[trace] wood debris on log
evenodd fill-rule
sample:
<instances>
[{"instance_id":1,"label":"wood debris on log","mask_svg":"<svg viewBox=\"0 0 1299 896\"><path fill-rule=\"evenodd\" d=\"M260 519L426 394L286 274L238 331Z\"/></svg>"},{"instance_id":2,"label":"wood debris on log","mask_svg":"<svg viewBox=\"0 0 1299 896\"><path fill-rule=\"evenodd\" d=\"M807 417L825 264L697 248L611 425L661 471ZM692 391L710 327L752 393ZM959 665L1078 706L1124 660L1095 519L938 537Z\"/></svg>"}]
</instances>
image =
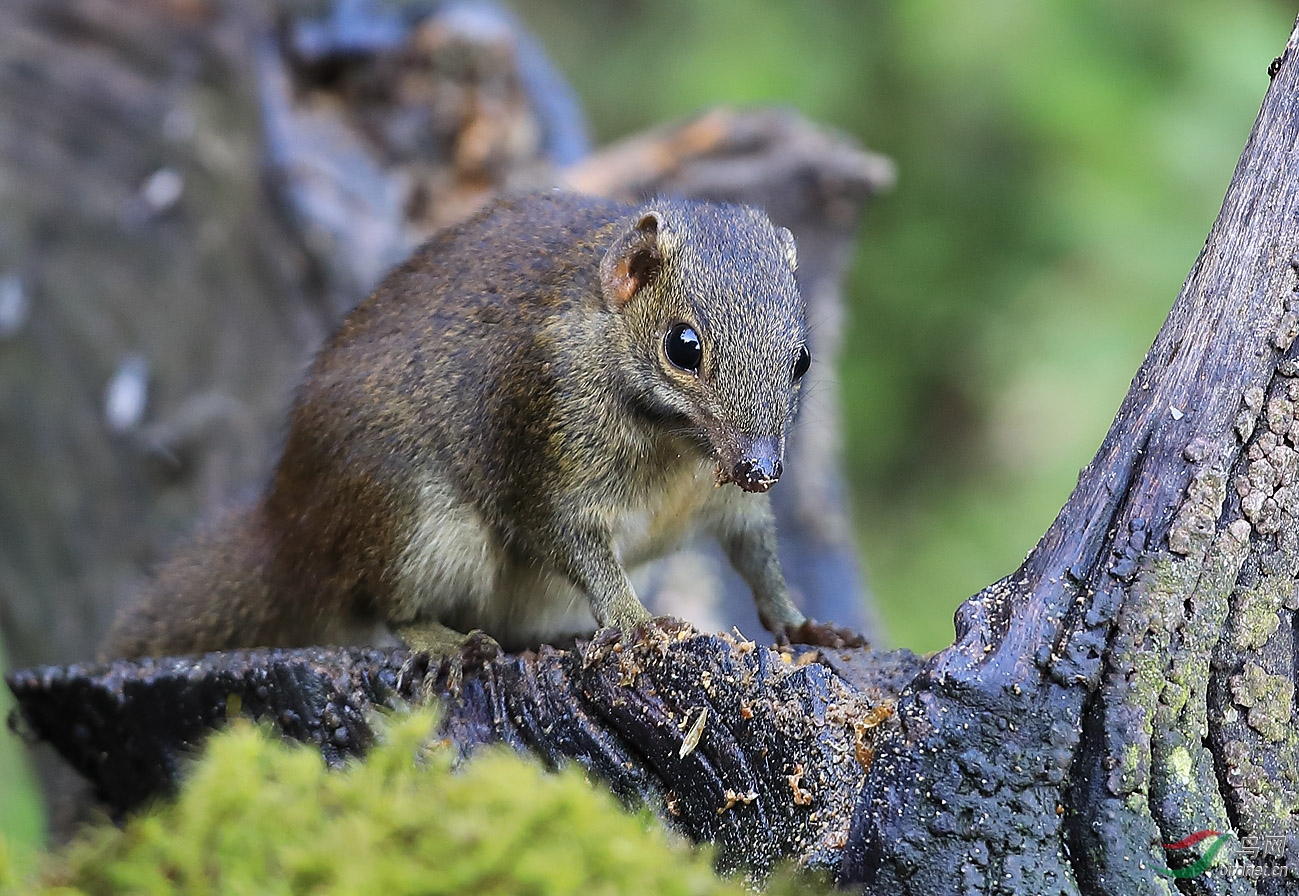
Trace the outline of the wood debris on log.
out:
<instances>
[{"instance_id":1,"label":"wood debris on log","mask_svg":"<svg viewBox=\"0 0 1299 896\"><path fill-rule=\"evenodd\" d=\"M197 745L232 714L242 713L270 724L283 735L316 745L330 764L363 754L374 739L370 716L431 694L444 706L440 731L465 757L481 746L500 742L538 755L553 766L576 761L630 803L649 803L689 837L718 843L724 864L762 869L783 857L835 871L876 738L890 725L897 692L917 671L921 661L905 651L878 657L866 651L776 651L736 637L701 635L682 623L652 628L638 639L622 639L609 630L572 650L545 649L516 656L500 656L453 677L448 662L427 670L405 650L323 649L233 651L198 657L40 668L12 673L7 680L19 703L22 729L56 747L115 812L125 811L173 791Z\"/></svg>"}]
</instances>

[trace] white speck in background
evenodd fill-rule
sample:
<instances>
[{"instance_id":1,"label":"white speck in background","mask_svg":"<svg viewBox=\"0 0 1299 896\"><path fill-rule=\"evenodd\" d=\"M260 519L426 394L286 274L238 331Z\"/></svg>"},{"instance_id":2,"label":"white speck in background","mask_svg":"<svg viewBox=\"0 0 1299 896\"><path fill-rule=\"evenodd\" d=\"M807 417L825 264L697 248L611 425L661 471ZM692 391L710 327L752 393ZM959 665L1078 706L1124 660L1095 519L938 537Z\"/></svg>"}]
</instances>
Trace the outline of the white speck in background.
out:
<instances>
[{"instance_id":1,"label":"white speck in background","mask_svg":"<svg viewBox=\"0 0 1299 896\"><path fill-rule=\"evenodd\" d=\"M106 422L112 432L123 433L136 427L143 418L147 403L149 367L147 359L140 355L131 355L123 360L110 380L105 391L104 412Z\"/></svg>"},{"instance_id":2,"label":"white speck in background","mask_svg":"<svg viewBox=\"0 0 1299 896\"><path fill-rule=\"evenodd\" d=\"M30 311L30 300L21 278L17 274L7 273L0 276L0 339L13 338L26 324Z\"/></svg>"},{"instance_id":3,"label":"white speck in background","mask_svg":"<svg viewBox=\"0 0 1299 896\"><path fill-rule=\"evenodd\" d=\"M151 214L160 214L170 209L179 201L184 189L184 180L178 172L171 168L164 167L156 171L146 179L141 189L140 195Z\"/></svg>"}]
</instances>

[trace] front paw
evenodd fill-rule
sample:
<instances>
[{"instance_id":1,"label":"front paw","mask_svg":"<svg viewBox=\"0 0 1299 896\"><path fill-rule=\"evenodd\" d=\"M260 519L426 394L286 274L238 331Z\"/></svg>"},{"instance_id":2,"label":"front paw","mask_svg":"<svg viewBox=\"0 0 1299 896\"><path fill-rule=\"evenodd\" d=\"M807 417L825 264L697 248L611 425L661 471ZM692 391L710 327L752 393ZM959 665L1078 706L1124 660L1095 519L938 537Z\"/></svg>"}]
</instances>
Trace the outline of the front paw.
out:
<instances>
[{"instance_id":1,"label":"front paw","mask_svg":"<svg viewBox=\"0 0 1299 896\"><path fill-rule=\"evenodd\" d=\"M505 652L496 639L480 630L474 629L464 636L459 645L458 653L454 658L458 659L465 670L474 670L482 668Z\"/></svg>"},{"instance_id":2,"label":"front paw","mask_svg":"<svg viewBox=\"0 0 1299 896\"><path fill-rule=\"evenodd\" d=\"M632 648L641 648L664 654L671 643L688 638L698 632L689 622L673 616L654 616L647 618L624 630L616 626L610 626L597 630L587 642L579 642L584 668L589 668L612 654L620 654Z\"/></svg>"},{"instance_id":3,"label":"front paw","mask_svg":"<svg viewBox=\"0 0 1299 896\"><path fill-rule=\"evenodd\" d=\"M398 676L399 692L408 693L415 690L414 683L418 681L419 703L430 703L444 692L456 698L460 695L465 674L484 668L504 652L495 639L480 630L474 630L464 635L443 628L434 638L411 637L409 632L401 632L414 650L403 664ZM455 634L454 638L447 637L447 633Z\"/></svg>"},{"instance_id":4,"label":"front paw","mask_svg":"<svg viewBox=\"0 0 1299 896\"><path fill-rule=\"evenodd\" d=\"M866 638L854 630L810 619L806 619L799 623L786 625L780 630L774 633L777 645L801 644L831 649L869 648L869 643Z\"/></svg>"}]
</instances>

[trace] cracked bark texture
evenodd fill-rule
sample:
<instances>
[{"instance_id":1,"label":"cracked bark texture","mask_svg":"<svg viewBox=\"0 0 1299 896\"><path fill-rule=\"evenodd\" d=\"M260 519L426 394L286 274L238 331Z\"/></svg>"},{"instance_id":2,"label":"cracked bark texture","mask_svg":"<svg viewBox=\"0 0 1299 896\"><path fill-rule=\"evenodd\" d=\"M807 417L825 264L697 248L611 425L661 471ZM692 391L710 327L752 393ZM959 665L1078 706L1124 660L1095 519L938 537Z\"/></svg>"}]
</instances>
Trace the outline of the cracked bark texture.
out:
<instances>
[{"instance_id":1,"label":"cracked bark texture","mask_svg":"<svg viewBox=\"0 0 1299 896\"><path fill-rule=\"evenodd\" d=\"M403 650L326 649L237 651L200 657L24 669L7 677L21 707L21 727L52 744L93 786L102 804L119 813L175 788L196 745L233 710L263 719L286 736L314 744L331 765L364 753L373 739L371 712L433 695L443 704L440 733L466 756L486 744L502 743L536 754L551 765L577 762L631 805L649 804L673 826L694 839L716 843L724 866L763 869L786 857L833 872L838 865L873 742L892 719L891 699L916 673L920 660L903 650L887 658L856 650L823 659L817 652L777 652L743 639L702 635L683 623L654 629L639 639L623 641L610 631L573 651L552 649L495 659L458 677L447 663L428 669Z\"/></svg>"}]
</instances>

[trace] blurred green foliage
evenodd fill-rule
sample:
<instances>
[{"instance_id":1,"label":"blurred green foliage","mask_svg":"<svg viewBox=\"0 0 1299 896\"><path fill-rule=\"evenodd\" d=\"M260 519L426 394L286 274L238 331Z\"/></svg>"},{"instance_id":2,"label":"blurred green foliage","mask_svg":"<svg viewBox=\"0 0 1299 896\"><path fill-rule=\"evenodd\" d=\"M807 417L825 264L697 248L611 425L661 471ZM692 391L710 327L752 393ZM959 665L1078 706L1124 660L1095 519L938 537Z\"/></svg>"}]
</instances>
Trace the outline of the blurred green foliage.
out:
<instances>
[{"instance_id":1,"label":"blurred green foliage","mask_svg":"<svg viewBox=\"0 0 1299 896\"><path fill-rule=\"evenodd\" d=\"M16 737L12 736L3 723L13 706L12 696L6 687L0 684L0 879L3 879L6 866L23 869L44 838L43 818L33 776L29 773L22 745ZM0 646L0 672L6 668L3 650Z\"/></svg>"},{"instance_id":2,"label":"blurred green foliage","mask_svg":"<svg viewBox=\"0 0 1299 896\"><path fill-rule=\"evenodd\" d=\"M669 896L743 896L751 890L713 874L710 851L694 848L667 833L650 813L627 814L607 791L586 781L576 766L552 775L537 762L502 749L481 753L452 774L454 751L445 745L423 746L433 726L427 712L393 720L384 740L365 760L337 772L327 771L316 748L286 744L267 732L244 722L213 738L201 759L192 767L178 800L132 818L121 829L107 823L85 829L70 847L47 859L39 880L7 874L0 854L0 891L58 894L213 894L217 893L416 894L579 894L595 896L654 893ZM775 876L766 892L776 896L830 892L825 883L783 872Z\"/></svg>"},{"instance_id":3,"label":"blurred green foliage","mask_svg":"<svg viewBox=\"0 0 1299 896\"><path fill-rule=\"evenodd\" d=\"M1122 0L816 0L795 4L769 0L655 0L609 5L588 0L532 0L515 6L576 86L602 142L715 103L788 104L895 158L900 183L867 214L851 290L851 324L840 374L846 406L846 452L868 573L894 642L924 651L950 643L952 611L964 597L1015 569L1067 499L1080 469L1090 460L1208 232L1267 85L1266 66L1285 47L1296 9L1278 0L1161 0L1138 4Z\"/></svg>"}]
</instances>

